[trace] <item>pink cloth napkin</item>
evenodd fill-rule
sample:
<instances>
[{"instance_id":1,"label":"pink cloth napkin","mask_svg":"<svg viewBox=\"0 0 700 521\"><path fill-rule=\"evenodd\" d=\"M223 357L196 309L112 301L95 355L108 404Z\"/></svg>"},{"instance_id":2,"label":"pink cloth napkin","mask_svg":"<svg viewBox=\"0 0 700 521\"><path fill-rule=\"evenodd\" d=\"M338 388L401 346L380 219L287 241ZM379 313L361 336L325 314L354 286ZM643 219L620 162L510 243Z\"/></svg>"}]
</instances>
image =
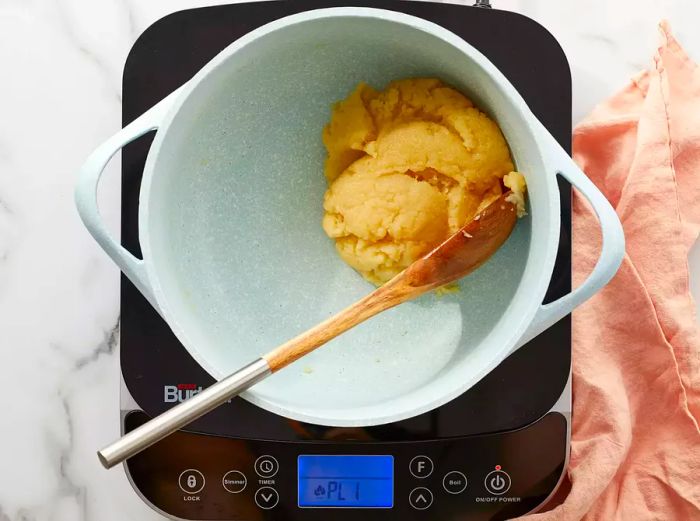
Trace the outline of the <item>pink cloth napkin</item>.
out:
<instances>
[{"instance_id":1,"label":"pink cloth napkin","mask_svg":"<svg viewBox=\"0 0 700 521\"><path fill-rule=\"evenodd\" d=\"M652 68L639 74L626 88L596 108L574 131L574 158L613 204L624 226L628 250L620 271L609 285L573 315L573 387L574 393L572 451L568 474L571 488L561 504L551 511L527 517L528 521L570 520L635 521L654 520L675 521L700 520L700 332L689 287L688 254L700 231L700 70L685 54L664 22L660 26L661 42ZM574 283L579 285L592 268L599 252L600 236L596 220L583 197L574 196Z\"/></svg>"}]
</instances>

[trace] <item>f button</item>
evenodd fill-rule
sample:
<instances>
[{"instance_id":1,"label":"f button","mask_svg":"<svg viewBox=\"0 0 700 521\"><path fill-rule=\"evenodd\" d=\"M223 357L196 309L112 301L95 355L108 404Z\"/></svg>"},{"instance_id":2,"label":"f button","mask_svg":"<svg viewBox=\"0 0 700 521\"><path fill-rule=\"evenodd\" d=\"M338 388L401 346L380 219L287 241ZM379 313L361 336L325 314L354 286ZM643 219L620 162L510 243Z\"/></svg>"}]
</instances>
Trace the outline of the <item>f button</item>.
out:
<instances>
[{"instance_id":1,"label":"f button","mask_svg":"<svg viewBox=\"0 0 700 521\"><path fill-rule=\"evenodd\" d=\"M415 457L410 461L409 465L409 469L412 475L417 478L421 479L429 477L432 473L434 467L432 461L428 456L420 455Z\"/></svg>"}]
</instances>

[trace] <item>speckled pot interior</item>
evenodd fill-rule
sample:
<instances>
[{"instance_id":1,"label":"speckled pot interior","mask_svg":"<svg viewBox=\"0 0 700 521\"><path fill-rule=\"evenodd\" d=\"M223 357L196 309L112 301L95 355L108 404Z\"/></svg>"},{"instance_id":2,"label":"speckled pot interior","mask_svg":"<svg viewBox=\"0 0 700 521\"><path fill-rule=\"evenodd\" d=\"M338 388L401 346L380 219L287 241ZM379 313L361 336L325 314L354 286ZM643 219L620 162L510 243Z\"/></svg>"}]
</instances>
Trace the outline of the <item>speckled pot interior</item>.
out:
<instances>
[{"instance_id":1,"label":"speckled pot interior","mask_svg":"<svg viewBox=\"0 0 700 521\"><path fill-rule=\"evenodd\" d=\"M329 118L332 103L346 96L361 80L382 89L390 80L418 76L439 77L463 91L500 122L519 168L526 173L530 190L530 216L520 220L509 241L484 267L460 282L460 292L440 297L431 294L378 316L254 387L244 397L268 409L298 419L336 425L375 424L411 416L438 406L469 388L509 353L539 304L549 276L540 269L556 244L549 218L556 204L540 151L528 126L528 112L483 69L480 55L467 46L459 49L431 24L401 15L369 16L370 10L356 10L353 16L298 17L225 52L198 78L156 139L147 168L141 202L149 207L141 226L141 238L159 305L179 338L202 366L217 377L224 376L375 289L340 259L320 226L324 191L322 129Z\"/></svg>"}]
</instances>

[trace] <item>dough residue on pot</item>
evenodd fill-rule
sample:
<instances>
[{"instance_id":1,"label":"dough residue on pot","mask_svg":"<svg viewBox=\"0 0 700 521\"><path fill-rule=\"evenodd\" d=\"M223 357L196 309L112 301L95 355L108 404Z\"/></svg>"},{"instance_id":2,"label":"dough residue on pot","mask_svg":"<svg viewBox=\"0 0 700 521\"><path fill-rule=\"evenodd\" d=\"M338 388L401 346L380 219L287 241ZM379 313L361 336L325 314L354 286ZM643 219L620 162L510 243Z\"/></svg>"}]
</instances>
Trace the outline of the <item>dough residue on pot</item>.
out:
<instances>
[{"instance_id":1,"label":"dough residue on pot","mask_svg":"<svg viewBox=\"0 0 700 521\"><path fill-rule=\"evenodd\" d=\"M324 200L323 228L328 236L334 239L340 257L375 285L384 283L436 246L474 217L476 213L502 194L505 186L512 191L511 201L517 205L519 216L525 213L525 179L514 167L507 144L497 124L459 92L436 79L407 79L393 82L381 93L362 82L346 99L334 105L331 120L323 131L323 142L328 153L325 165L325 174L329 184Z\"/></svg>"}]
</instances>

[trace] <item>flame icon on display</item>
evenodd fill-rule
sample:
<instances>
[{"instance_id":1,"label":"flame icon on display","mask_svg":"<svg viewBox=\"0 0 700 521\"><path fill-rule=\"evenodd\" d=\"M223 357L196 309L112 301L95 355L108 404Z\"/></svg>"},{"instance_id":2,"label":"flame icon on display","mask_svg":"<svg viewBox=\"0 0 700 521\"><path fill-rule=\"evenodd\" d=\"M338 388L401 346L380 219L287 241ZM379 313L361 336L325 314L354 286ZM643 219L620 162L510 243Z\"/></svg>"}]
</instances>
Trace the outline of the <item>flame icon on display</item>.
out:
<instances>
[{"instance_id":1,"label":"flame icon on display","mask_svg":"<svg viewBox=\"0 0 700 521\"><path fill-rule=\"evenodd\" d=\"M314 491L315 496L320 497L318 496L322 496L326 494L326 490L325 489L322 485L318 485Z\"/></svg>"}]
</instances>

